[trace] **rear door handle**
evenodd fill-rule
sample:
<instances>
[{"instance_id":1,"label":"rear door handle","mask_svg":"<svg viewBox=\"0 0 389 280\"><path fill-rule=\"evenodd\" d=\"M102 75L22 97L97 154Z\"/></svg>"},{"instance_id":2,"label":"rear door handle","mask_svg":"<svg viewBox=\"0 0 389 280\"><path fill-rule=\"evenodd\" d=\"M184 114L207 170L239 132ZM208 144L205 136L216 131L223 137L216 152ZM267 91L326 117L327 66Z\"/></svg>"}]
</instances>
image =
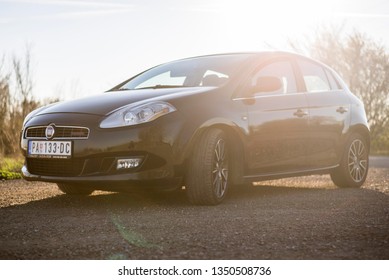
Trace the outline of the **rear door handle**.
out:
<instances>
[{"instance_id":1,"label":"rear door handle","mask_svg":"<svg viewBox=\"0 0 389 280\"><path fill-rule=\"evenodd\" d=\"M307 116L308 114L308 112L301 109L298 109L293 115L301 118L302 117Z\"/></svg>"},{"instance_id":2,"label":"rear door handle","mask_svg":"<svg viewBox=\"0 0 389 280\"><path fill-rule=\"evenodd\" d=\"M338 107L336 111L337 112L342 114L349 111L348 110L348 109L342 106L340 107Z\"/></svg>"}]
</instances>

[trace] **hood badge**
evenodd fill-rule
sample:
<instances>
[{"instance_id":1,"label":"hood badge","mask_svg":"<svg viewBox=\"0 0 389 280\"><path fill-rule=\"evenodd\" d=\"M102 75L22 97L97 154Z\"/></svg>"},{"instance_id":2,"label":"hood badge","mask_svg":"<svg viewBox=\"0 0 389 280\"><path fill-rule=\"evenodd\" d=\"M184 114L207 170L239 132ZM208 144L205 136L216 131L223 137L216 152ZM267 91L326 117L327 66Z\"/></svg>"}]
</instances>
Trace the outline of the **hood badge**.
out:
<instances>
[{"instance_id":1,"label":"hood badge","mask_svg":"<svg viewBox=\"0 0 389 280\"><path fill-rule=\"evenodd\" d=\"M47 126L45 131L45 135L48 140L51 140L54 136L55 132L55 128L54 125L51 125Z\"/></svg>"}]
</instances>

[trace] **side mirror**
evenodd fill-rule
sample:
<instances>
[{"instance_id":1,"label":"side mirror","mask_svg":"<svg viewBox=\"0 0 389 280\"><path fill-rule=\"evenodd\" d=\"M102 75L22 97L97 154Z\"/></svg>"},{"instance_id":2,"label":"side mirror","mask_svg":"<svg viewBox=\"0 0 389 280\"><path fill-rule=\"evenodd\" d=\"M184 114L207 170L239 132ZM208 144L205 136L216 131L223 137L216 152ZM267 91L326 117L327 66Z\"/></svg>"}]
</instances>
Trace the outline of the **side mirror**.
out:
<instances>
[{"instance_id":1,"label":"side mirror","mask_svg":"<svg viewBox=\"0 0 389 280\"><path fill-rule=\"evenodd\" d=\"M256 85L253 87L252 92L253 93L270 92L274 92L279 90L282 89L283 85L281 81L278 77L270 76L262 76L264 77L259 77L256 82Z\"/></svg>"}]
</instances>

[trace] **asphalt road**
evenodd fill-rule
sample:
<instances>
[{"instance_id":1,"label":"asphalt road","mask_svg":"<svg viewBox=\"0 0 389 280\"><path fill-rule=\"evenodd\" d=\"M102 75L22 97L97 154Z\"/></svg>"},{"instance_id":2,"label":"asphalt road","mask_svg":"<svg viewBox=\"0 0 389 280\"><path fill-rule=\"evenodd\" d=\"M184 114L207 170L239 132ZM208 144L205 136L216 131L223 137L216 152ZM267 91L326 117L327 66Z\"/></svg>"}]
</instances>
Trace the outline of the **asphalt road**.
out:
<instances>
[{"instance_id":1,"label":"asphalt road","mask_svg":"<svg viewBox=\"0 0 389 280\"><path fill-rule=\"evenodd\" d=\"M262 182L247 190L231 192L225 203L215 207L189 205L183 192L151 194L123 194L104 192L97 192L88 197L69 197L59 192L54 184L40 183L30 183L20 180L0 182L0 259L389 259L389 158L378 158L371 159L371 168L365 186L360 189L341 189L334 186L328 176L313 176Z\"/></svg>"},{"instance_id":2,"label":"asphalt road","mask_svg":"<svg viewBox=\"0 0 389 280\"><path fill-rule=\"evenodd\" d=\"M385 168L389 169L389 157L381 156L371 156L369 160L370 162L370 166L374 168Z\"/></svg>"}]
</instances>

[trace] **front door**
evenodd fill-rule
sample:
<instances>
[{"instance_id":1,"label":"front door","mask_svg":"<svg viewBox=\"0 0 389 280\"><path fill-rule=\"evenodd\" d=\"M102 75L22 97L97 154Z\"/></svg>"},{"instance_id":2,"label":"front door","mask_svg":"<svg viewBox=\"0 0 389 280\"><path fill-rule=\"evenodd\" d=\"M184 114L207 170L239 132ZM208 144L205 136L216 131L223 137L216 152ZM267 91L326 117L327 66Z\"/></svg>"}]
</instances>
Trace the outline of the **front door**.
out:
<instances>
[{"instance_id":1,"label":"front door","mask_svg":"<svg viewBox=\"0 0 389 280\"><path fill-rule=\"evenodd\" d=\"M269 80L277 78L281 81L281 88L271 92L261 92L255 93L245 101L247 107L249 127L249 133L247 141L246 158L250 174L271 174L284 173L306 169L306 143L308 135L308 123L309 117L308 113L306 95L298 91L293 65L288 59L282 60L272 61L266 64L253 74L251 81L253 87L257 81Z\"/></svg>"}]
</instances>

